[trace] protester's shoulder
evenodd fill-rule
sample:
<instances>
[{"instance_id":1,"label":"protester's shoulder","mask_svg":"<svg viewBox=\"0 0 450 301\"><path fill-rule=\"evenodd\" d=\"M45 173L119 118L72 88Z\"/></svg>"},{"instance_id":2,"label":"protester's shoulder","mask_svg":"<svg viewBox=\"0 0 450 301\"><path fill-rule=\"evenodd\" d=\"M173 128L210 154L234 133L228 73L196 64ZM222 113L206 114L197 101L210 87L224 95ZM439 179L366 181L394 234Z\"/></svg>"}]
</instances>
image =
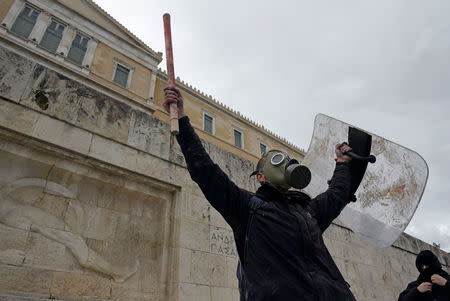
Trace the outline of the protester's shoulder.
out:
<instances>
[{"instance_id":1,"label":"protester's shoulder","mask_svg":"<svg viewBox=\"0 0 450 301\"><path fill-rule=\"evenodd\" d=\"M250 201L255 195L256 194L252 192L247 190L240 187L238 187L238 189L239 193L233 197L238 197L241 201L250 202Z\"/></svg>"},{"instance_id":2,"label":"protester's shoulder","mask_svg":"<svg viewBox=\"0 0 450 301\"><path fill-rule=\"evenodd\" d=\"M263 201L263 198L261 196L254 192L248 191L250 190L243 189L241 188L243 194L247 197L249 201L252 199L257 199Z\"/></svg>"}]
</instances>

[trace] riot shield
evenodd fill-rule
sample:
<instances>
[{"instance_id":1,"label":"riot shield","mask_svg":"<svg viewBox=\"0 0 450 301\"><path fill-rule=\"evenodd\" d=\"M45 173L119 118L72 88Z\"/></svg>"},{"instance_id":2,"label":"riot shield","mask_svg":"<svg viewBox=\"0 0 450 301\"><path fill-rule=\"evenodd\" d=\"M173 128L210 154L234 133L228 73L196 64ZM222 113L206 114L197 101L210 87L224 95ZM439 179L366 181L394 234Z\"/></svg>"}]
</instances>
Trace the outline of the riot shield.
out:
<instances>
[{"instance_id":1,"label":"riot shield","mask_svg":"<svg viewBox=\"0 0 450 301\"><path fill-rule=\"evenodd\" d=\"M410 221L422 197L428 177L428 166L422 157L414 151L358 128L358 132L365 132L371 139L370 153L376 157L376 163L368 164L359 186L355 193L357 201L349 203L337 218L371 245L379 248L383 248L391 245L405 229ZM325 191L334 169L334 150L337 143L349 140L349 130L357 128L343 122L322 114L318 114L315 119L313 135L308 151L302 163L310 169L312 174L311 183L303 190L313 197Z\"/></svg>"}]
</instances>

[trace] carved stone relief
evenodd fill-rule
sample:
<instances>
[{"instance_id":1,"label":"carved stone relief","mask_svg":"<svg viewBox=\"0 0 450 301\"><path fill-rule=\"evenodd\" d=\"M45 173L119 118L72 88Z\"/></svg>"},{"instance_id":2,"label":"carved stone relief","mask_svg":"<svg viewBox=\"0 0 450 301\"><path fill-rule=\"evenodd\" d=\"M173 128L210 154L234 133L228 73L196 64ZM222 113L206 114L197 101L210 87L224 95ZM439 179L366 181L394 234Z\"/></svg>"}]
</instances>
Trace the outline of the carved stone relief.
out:
<instances>
[{"instance_id":1,"label":"carved stone relief","mask_svg":"<svg viewBox=\"0 0 450 301\"><path fill-rule=\"evenodd\" d=\"M116 282L122 283L134 275L140 280L149 282L145 277L153 278L153 282L157 282L158 276L161 272L161 249L164 244L164 222L167 208L159 193L153 195L127 189L123 186L125 182L113 176L107 179L90 178L85 175L73 173L59 167L56 161L53 166L11 154L0 150L0 228L0 237L11 231L19 231L30 234L24 236L25 243L0 246L0 263L19 266L36 264L45 267L80 272L87 270L95 271L101 277L111 278ZM49 255L30 250L30 238L42 236L38 239L48 245L43 252L55 244L60 249L67 250L70 255L52 260L52 258L44 259ZM7 160L12 160L15 164L8 164ZM62 261L73 261L72 265Z\"/></svg>"}]
</instances>

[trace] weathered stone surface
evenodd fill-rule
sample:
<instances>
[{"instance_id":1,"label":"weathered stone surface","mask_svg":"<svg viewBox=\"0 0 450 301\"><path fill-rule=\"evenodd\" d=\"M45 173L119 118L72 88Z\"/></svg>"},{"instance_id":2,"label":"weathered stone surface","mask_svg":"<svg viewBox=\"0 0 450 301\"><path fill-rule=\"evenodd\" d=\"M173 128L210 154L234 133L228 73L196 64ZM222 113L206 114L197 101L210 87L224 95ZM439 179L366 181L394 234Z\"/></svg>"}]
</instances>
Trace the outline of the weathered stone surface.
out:
<instances>
[{"instance_id":1,"label":"weathered stone surface","mask_svg":"<svg viewBox=\"0 0 450 301\"><path fill-rule=\"evenodd\" d=\"M239 300L239 293L235 289L223 287L211 287L211 300L218 301L220 301Z\"/></svg>"},{"instance_id":2,"label":"weathered stone surface","mask_svg":"<svg viewBox=\"0 0 450 301\"><path fill-rule=\"evenodd\" d=\"M0 103L0 126L11 129L20 133L25 134L30 134L32 131L35 124L38 119L40 114L36 112L31 111L19 105L12 102L2 101Z\"/></svg>"},{"instance_id":3,"label":"weathered stone surface","mask_svg":"<svg viewBox=\"0 0 450 301\"><path fill-rule=\"evenodd\" d=\"M140 290L147 293L153 293L157 292L161 287L160 283L162 279L160 279L162 267L158 264L157 260L146 260L141 263L139 274ZM148 251L151 253L158 254L157 249ZM160 264L161 258L159 255L157 258Z\"/></svg>"},{"instance_id":4,"label":"weathered stone surface","mask_svg":"<svg viewBox=\"0 0 450 301\"><path fill-rule=\"evenodd\" d=\"M185 282L192 283L191 269L192 259L192 251L188 249L182 248L180 248L179 251L180 252L178 264L178 281L181 282Z\"/></svg>"},{"instance_id":5,"label":"weathered stone surface","mask_svg":"<svg viewBox=\"0 0 450 301\"><path fill-rule=\"evenodd\" d=\"M28 93L24 97L23 104L40 111L41 110L33 100L35 92L32 91L42 90L46 92L48 96L49 105L45 113L66 121L84 129L119 141L125 144L129 130L129 123L132 107L126 104L99 92L66 76L49 69L41 65L37 64L33 71L33 76L29 82L26 90Z\"/></svg>"},{"instance_id":6,"label":"weathered stone surface","mask_svg":"<svg viewBox=\"0 0 450 301\"><path fill-rule=\"evenodd\" d=\"M24 184L39 185L35 187L24 186L10 194L18 201L30 206L45 216L41 218L46 226L37 233L32 232L26 245L21 248L25 250L20 258L14 258L23 251L8 248L1 258L5 258L9 264L23 264L27 266L40 267L56 271L77 271L81 274L108 279L104 274L93 271L104 263L95 263L95 260L105 261L107 265L112 264L112 269L127 269L138 263L138 271L125 281L123 287L125 291L136 292L143 300L157 298L164 289L163 270L168 268L162 265L164 254L163 246L166 239L167 209L170 202L159 197L172 197L172 193L167 193L147 187L142 190L150 193L155 192L155 196L132 190L114 184L114 177L99 176L101 180L91 181L88 175L93 176L97 173L73 164L64 163L50 169L48 173L50 178L62 184L44 180L30 181L26 176ZM103 192L104 196L93 201L86 199L82 202L75 197L86 195L81 192L85 189L89 192L94 191L88 187L96 185L104 188ZM75 248L88 248L88 253L96 252L91 263L82 263L72 252ZM61 196L57 190L48 188L49 183L56 185L66 184L71 188L62 193L73 195L74 199ZM51 215L51 220L59 221L54 227L67 230L51 233L48 222ZM134 199L139 199L139 205L126 205ZM28 158L20 163L28 164L34 161ZM126 187L135 188L140 186L128 183ZM125 181L118 181L117 184L124 185ZM110 187L112 193L105 193ZM49 189L49 193L41 191Z\"/></svg>"},{"instance_id":7,"label":"weathered stone surface","mask_svg":"<svg viewBox=\"0 0 450 301\"><path fill-rule=\"evenodd\" d=\"M184 214L187 218L203 223L209 223L211 220L210 212L212 208L210 204L206 200L204 197L199 197L195 195L186 195L186 199L184 203Z\"/></svg>"},{"instance_id":8,"label":"weathered stone surface","mask_svg":"<svg viewBox=\"0 0 450 301\"><path fill-rule=\"evenodd\" d=\"M42 197L36 200L32 205L43 210L59 219L64 220L65 215L70 201L70 199L61 196L45 193Z\"/></svg>"},{"instance_id":9,"label":"weathered stone surface","mask_svg":"<svg viewBox=\"0 0 450 301\"><path fill-rule=\"evenodd\" d=\"M51 289L50 291L53 296L63 299L67 296L85 297L92 297L109 298L111 295L111 281L103 278L80 274L79 273L53 272L53 279Z\"/></svg>"},{"instance_id":10,"label":"weathered stone surface","mask_svg":"<svg viewBox=\"0 0 450 301\"><path fill-rule=\"evenodd\" d=\"M210 288L209 286L203 285L184 283L179 283L176 288L178 297L177 300L190 301L212 301L211 297Z\"/></svg>"},{"instance_id":11,"label":"weathered stone surface","mask_svg":"<svg viewBox=\"0 0 450 301\"><path fill-rule=\"evenodd\" d=\"M221 256L199 251L192 251L191 261L191 269L190 276L193 283L208 285L213 286L227 286L228 279L227 276L228 271L227 266L226 258Z\"/></svg>"},{"instance_id":12,"label":"weathered stone surface","mask_svg":"<svg viewBox=\"0 0 450 301\"><path fill-rule=\"evenodd\" d=\"M87 154L91 144L92 134L84 130L71 126L71 125L55 119L41 114L36 122L31 134L35 137L67 149L75 151L82 154Z\"/></svg>"},{"instance_id":13,"label":"weathered stone surface","mask_svg":"<svg viewBox=\"0 0 450 301\"><path fill-rule=\"evenodd\" d=\"M82 268L76 260L73 255L66 247L66 246L60 243L49 239L37 233L30 233L26 248L26 256L24 262L24 266L30 266L44 268L48 270L69 271L78 270L81 274Z\"/></svg>"},{"instance_id":14,"label":"weathered stone surface","mask_svg":"<svg viewBox=\"0 0 450 301\"><path fill-rule=\"evenodd\" d=\"M136 164L136 172L160 179L162 181L170 183L175 182L177 174L177 169L181 169L179 167L174 165L167 161L160 160L151 155L137 150L137 155L135 156ZM184 181L187 179L184 177L179 177L180 181ZM184 183L178 183L176 184L182 186Z\"/></svg>"},{"instance_id":15,"label":"weathered stone surface","mask_svg":"<svg viewBox=\"0 0 450 301\"><path fill-rule=\"evenodd\" d=\"M65 220L66 224L66 230L67 230L73 233L80 234L84 237L108 241L112 241L115 236L115 232L121 216L120 214L114 211L83 204L76 200L71 200L67 211Z\"/></svg>"},{"instance_id":16,"label":"weathered stone surface","mask_svg":"<svg viewBox=\"0 0 450 301\"><path fill-rule=\"evenodd\" d=\"M209 262L210 262L209 267L209 268L211 275L210 279L211 279L210 285L213 286L218 286L223 287L227 286L228 278L227 272L228 273L226 257L225 259L223 256L211 254Z\"/></svg>"},{"instance_id":17,"label":"weathered stone surface","mask_svg":"<svg viewBox=\"0 0 450 301\"><path fill-rule=\"evenodd\" d=\"M100 254L102 258L109 262L114 263L115 266L122 267L130 267L136 264L138 260L138 256L137 251L135 245L129 246L120 242L110 242L99 240L91 239L87 239L86 241L88 248ZM128 289L139 290L139 271L141 268L139 261L138 264L138 271L129 278L124 281L125 282L119 283L115 282L116 284ZM152 251L149 247L143 244L139 246L147 252ZM98 276L98 272L86 270L86 274L87 273Z\"/></svg>"},{"instance_id":18,"label":"weathered stone surface","mask_svg":"<svg viewBox=\"0 0 450 301\"><path fill-rule=\"evenodd\" d=\"M83 128L123 143L126 143L129 131L130 119L132 110L131 106L88 88L84 88L84 90L89 91L81 96L81 104L80 111L75 124Z\"/></svg>"},{"instance_id":19,"label":"weathered stone surface","mask_svg":"<svg viewBox=\"0 0 450 301\"><path fill-rule=\"evenodd\" d=\"M164 230L161 226L161 221L155 218L156 219L149 218L144 216L140 217L127 215L121 215L118 222L117 230L115 236L115 240L126 242L127 241L131 241L134 243L138 244L145 241L150 241L154 242L161 241L163 237ZM159 215L162 217L165 215Z\"/></svg>"},{"instance_id":20,"label":"weathered stone surface","mask_svg":"<svg viewBox=\"0 0 450 301\"><path fill-rule=\"evenodd\" d=\"M21 56L17 54L2 47L0 47L0 64L3 68L0 68L0 96L4 97L11 100L18 102L20 99L24 91L23 87L24 88L27 84L32 74L35 63L29 60L25 59Z\"/></svg>"},{"instance_id":21,"label":"weathered stone surface","mask_svg":"<svg viewBox=\"0 0 450 301\"><path fill-rule=\"evenodd\" d=\"M105 186L101 192L101 197L97 198L97 202L99 207L105 208L117 211L119 212L136 216L142 216L143 211L144 203L149 196L139 192L127 190L122 187L119 187L111 185Z\"/></svg>"},{"instance_id":22,"label":"weathered stone surface","mask_svg":"<svg viewBox=\"0 0 450 301\"><path fill-rule=\"evenodd\" d=\"M72 122L76 119L80 104L79 98L73 85L80 85L69 78L46 67L40 64L36 64L34 67L32 76L25 89L21 101L22 104L51 116L54 116L61 120ZM44 92L48 99L48 108L44 111L39 107L35 101L35 96L39 90L40 91Z\"/></svg>"},{"instance_id":23,"label":"weathered stone surface","mask_svg":"<svg viewBox=\"0 0 450 301\"><path fill-rule=\"evenodd\" d=\"M23 263L25 259L25 253L22 251L18 249L4 249L0 250L0 263L5 264L16 266L20 266L24 264Z\"/></svg>"},{"instance_id":24,"label":"weathered stone surface","mask_svg":"<svg viewBox=\"0 0 450 301\"><path fill-rule=\"evenodd\" d=\"M210 209L210 216L209 223L214 226L224 228L231 229L229 225L227 224L225 220L220 214L217 210L212 207Z\"/></svg>"},{"instance_id":25,"label":"weathered stone surface","mask_svg":"<svg viewBox=\"0 0 450 301\"><path fill-rule=\"evenodd\" d=\"M0 238L1 236L0 252L5 250L12 249L23 251L25 247L28 235L28 231L26 231L8 226L0 223Z\"/></svg>"},{"instance_id":26,"label":"weathered stone surface","mask_svg":"<svg viewBox=\"0 0 450 301\"><path fill-rule=\"evenodd\" d=\"M142 216L143 208L143 204L149 196L140 192L125 189L123 186L106 183L95 178L80 176L75 180L73 175L70 181L65 181L65 185L76 183L78 187L83 187L83 189L78 189L75 197L83 203L108 209L131 215Z\"/></svg>"},{"instance_id":27,"label":"weathered stone surface","mask_svg":"<svg viewBox=\"0 0 450 301\"><path fill-rule=\"evenodd\" d=\"M210 261L210 254L205 252L197 251L192 251L191 273L190 273L193 283L208 285L210 285L211 280Z\"/></svg>"},{"instance_id":28,"label":"weathered stone surface","mask_svg":"<svg viewBox=\"0 0 450 301\"><path fill-rule=\"evenodd\" d=\"M89 155L100 160L108 162L120 167L122 167L133 171L136 170L136 163L137 151L126 146L105 138L95 135L94 135L89 153Z\"/></svg>"},{"instance_id":29,"label":"weathered stone surface","mask_svg":"<svg viewBox=\"0 0 450 301\"><path fill-rule=\"evenodd\" d=\"M170 131L167 123L165 123L153 117L148 113L137 110L133 110L131 116L130 131L128 137L127 144L141 150L158 156L162 158L169 159Z\"/></svg>"},{"instance_id":30,"label":"weathered stone surface","mask_svg":"<svg viewBox=\"0 0 450 301\"><path fill-rule=\"evenodd\" d=\"M18 147L14 149L11 149L12 153L3 149L0 152L0 181L3 185L3 189L5 189L4 184L7 183L12 185L11 189L13 189L19 185L18 181L25 178L45 179L51 169L51 165L57 160L48 158L47 162L41 162L38 153L34 154L28 150L29 154L22 152L24 148ZM37 160L28 160L28 156L33 154ZM9 148L11 144L5 143L5 147Z\"/></svg>"},{"instance_id":31,"label":"weathered stone surface","mask_svg":"<svg viewBox=\"0 0 450 301\"><path fill-rule=\"evenodd\" d=\"M149 301L164 300L160 294L152 293L146 293L124 287L119 284L113 283L112 285L111 296L113 300L122 300L145 301Z\"/></svg>"},{"instance_id":32,"label":"weathered stone surface","mask_svg":"<svg viewBox=\"0 0 450 301\"><path fill-rule=\"evenodd\" d=\"M234 288L238 288L238 283L236 275L238 258L228 257L226 257L227 278L227 284L224 286Z\"/></svg>"},{"instance_id":33,"label":"weathered stone surface","mask_svg":"<svg viewBox=\"0 0 450 301\"><path fill-rule=\"evenodd\" d=\"M52 272L47 270L27 267L19 267L0 264L0 290L20 291L47 294L50 292L50 287L52 280Z\"/></svg>"},{"instance_id":34,"label":"weathered stone surface","mask_svg":"<svg viewBox=\"0 0 450 301\"><path fill-rule=\"evenodd\" d=\"M170 138L170 148L169 159L170 161L183 166L186 166L186 163L180 147L178 144L174 135L171 135Z\"/></svg>"},{"instance_id":35,"label":"weathered stone surface","mask_svg":"<svg viewBox=\"0 0 450 301\"><path fill-rule=\"evenodd\" d=\"M11 291L6 291L0 290L0 300L3 301L36 301L44 299L48 299L49 295L48 294L28 293L19 292ZM54 300L57 301L59 300Z\"/></svg>"},{"instance_id":36,"label":"weathered stone surface","mask_svg":"<svg viewBox=\"0 0 450 301\"><path fill-rule=\"evenodd\" d=\"M187 220L182 220L180 227L180 240L179 244L181 248L182 247L194 250L205 251L209 251L210 247L209 242L209 226L204 224Z\"/></svg>"}]
</instances>

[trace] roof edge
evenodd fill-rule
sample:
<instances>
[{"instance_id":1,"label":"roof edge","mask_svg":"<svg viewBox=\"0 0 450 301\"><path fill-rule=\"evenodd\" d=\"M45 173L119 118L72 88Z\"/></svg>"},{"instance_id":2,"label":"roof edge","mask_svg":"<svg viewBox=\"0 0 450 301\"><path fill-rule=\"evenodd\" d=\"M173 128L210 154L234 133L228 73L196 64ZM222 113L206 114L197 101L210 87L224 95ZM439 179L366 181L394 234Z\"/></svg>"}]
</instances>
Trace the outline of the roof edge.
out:
<instances>
[{"instance_id":1,"label":"roof edge","mask_svg":"<svg viewBox=\"0 0 450 301\"><path fill-rule=\"evenodd\" d=\"M159 65L163 59L163 53L161 52L157 52L150 47L144 42L136 36L129 30L119 22L107 12L92 0L83 0L97 10L114 24L124 31L127 34L134 40L146 51L158 62Z\"/></svg>"},{"instance_id":2,"label":"roof edge","mask_svg":"<svg viewBox=\"0 0 450 301\"><path fill-rule=\"evenodd\" d=\"M177 85L188 91L193 95L198 97L204 100L211 105L229 114L233 117L244 123L253 127L255 127L266 135L278 141L283 145L305 155L306 151L284 138L278 135L274 132L268 129L262 125L252 120L238 111L220 102L211 96L203 92L177 77L175 81L176 81ZM158 74L166 80L168 79L166 71L158 67Z\"/></svg>"}]
</instances>

